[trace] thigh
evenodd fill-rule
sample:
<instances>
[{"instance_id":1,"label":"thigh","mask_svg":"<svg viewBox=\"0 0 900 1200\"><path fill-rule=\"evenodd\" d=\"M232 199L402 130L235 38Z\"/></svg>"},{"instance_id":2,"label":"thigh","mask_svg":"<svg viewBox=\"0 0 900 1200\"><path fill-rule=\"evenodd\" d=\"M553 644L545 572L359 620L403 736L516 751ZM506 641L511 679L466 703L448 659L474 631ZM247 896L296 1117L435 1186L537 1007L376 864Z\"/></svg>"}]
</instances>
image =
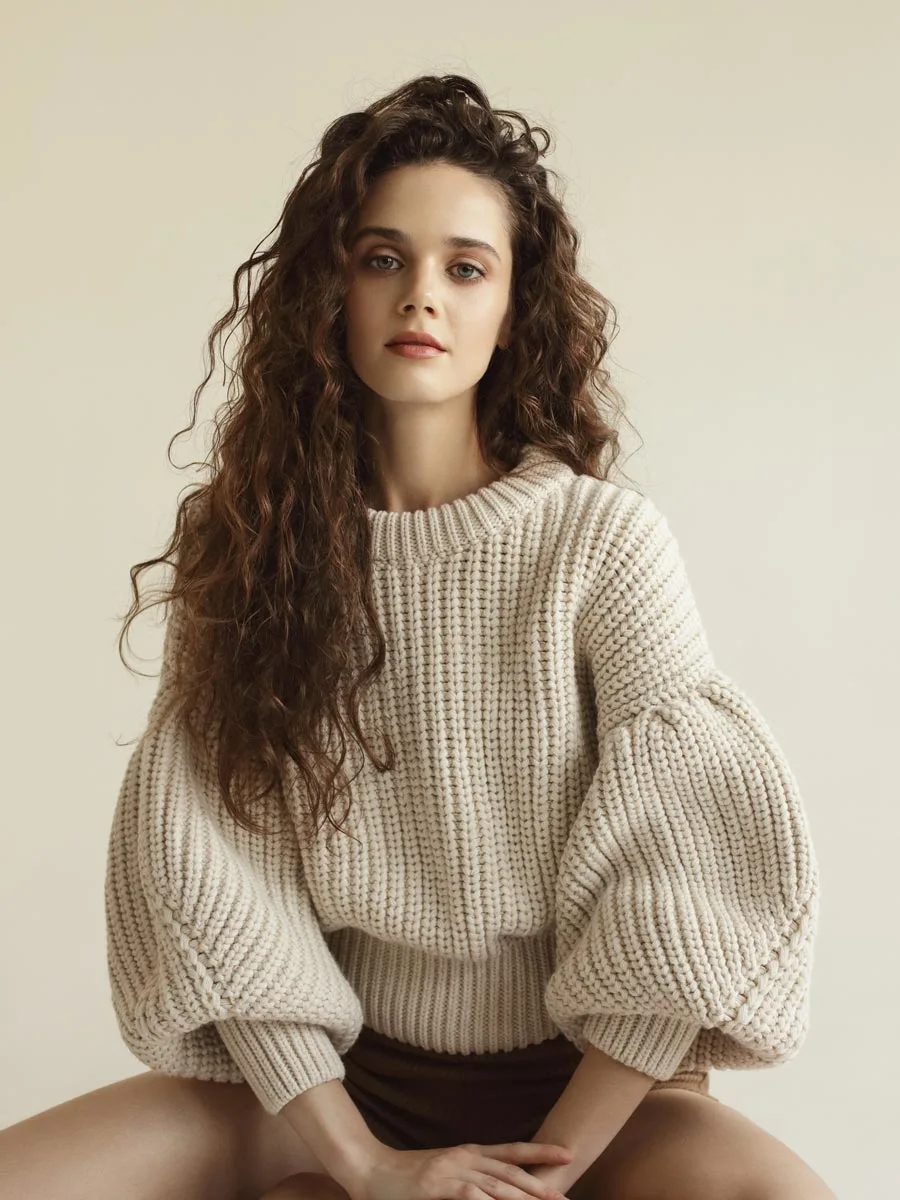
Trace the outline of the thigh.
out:
<instances>
[{"instance_id":1,"label":"thigh","mask_svg":"<svg viewBox=\"0 0 900 1200\"><path fill-rule=\"evenodd\" d=\"M44 1200L52 1194L94 1200L169 1200L176 1195L187 1200L205 1200L213 1194L220 1200L254 1200L287 1176L300 1172L325 1173L322 1164L283 1117L267 1113L247 1084L216 1083L168 1076L154 1071L146 1071L64 1102L0 1131L0 1176L18 1200Z\"/></svg>"},{"instance_id":2,"label":"thigh","mask_svg":"<svg viewBox=\"0 0 900 1200\"><path fill-rule=\"evenodd\" d=\"M834 1194L798 1154L735 1109L707 1095L678 1088L651 1090L603 1153L567 1192L571 1200L648 1200L761 1200L835 1200Z\"/></svg>"}]
</instances>

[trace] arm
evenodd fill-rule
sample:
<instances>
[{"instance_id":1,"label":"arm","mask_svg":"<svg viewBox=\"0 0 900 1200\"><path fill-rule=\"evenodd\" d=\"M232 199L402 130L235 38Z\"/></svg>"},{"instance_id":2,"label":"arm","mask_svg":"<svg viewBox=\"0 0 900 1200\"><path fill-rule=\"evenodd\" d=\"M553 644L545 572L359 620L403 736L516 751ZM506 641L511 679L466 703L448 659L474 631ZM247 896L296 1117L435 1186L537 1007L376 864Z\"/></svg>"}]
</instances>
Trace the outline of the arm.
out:
<instances>
[{"instance_id":1,"label":"arm","mask_svg":"<svg viewBox=\"0 0 900 1200\"><path fill-rule=\"evenodd\" d=\"M371 1132L341 1080L335 1079L308 1089L281 1108L281 1113L307 1146L314 1152L328 1172L351 1196L355 1194L358 1182L375 1154L384 1146Z\"/></svg>"},{"instance_id":2,"label":"arm","mask_svg":"<svg viewBox=\"0 0 900 1200\"><path fill-rule=\"evenodd\" d=\"M169 706L174 666L181 651L184 613L179 601L169 611L160 681L143 734L129 760L120 789L110 834L105 892L111 997L124 1041L141 1063L167 1074L227 1082L247 1082L267 1111L274 1114L305 1090L344 1076L342 1057L358 1036L363 1020L359 1001L329 950L306 879L295 828L285 820L277 833L251 833L237 826L224 809L213 764L195 762L189 752L184 723Z\"/></svg>"},{"instance_id":3,"label":"arm","mask_svg":"<svg viewBox=\"0 0 900 1200\"><path fill-rule=\"evenodd\" d=\"M607 1055L596 1046L589 1046L565 1089L533 1137L531 1141L565 1146L573 1155L572 1162L558 1166L541 1164L531 1169L531 1173L565 1193L596 1160L626 1122L655 1082L654 1078L628 1067Z\"/></svg>"},{"instance_id":4,"label":"arm","mask_svg":"<svg viewBox=\"0 0 900 1200\"><path fill-rule=\"evenodd\" d=\"M584 1052L590 1043L623 1064L661 1080L686 1067L741 1068L784 1062L796 1055L808 1030L810 979L819 890L817 862L796 780L766 720L739 686L715 665L677 543L657 506L638 494L620 492L598 530L589 564L587 594L579 603L576 638L594 679L598 752L596 772L566 836L555 889L556 964L545 991L546 1007L555 1026Z\"/></svg>"},{"instance_id":5,"label":"arm","mask_svg":"<svg viewBox=\"0 0 900 1200\"><path fill-rule=\"evenodd\" d=\"M675 537L653 502L625 493L597 537L577 633L592 674L597 714L598 763L592 782L568 833L556 881L556 964L544 996L552 1020L586 1056L536 1137L559 1139L576 1153L576 1161L548 1176L554 1184L569 1181L598 1157L651 1085L685 1067L753 1067L786 1061L798 1052L808 1028L810 973L819 894L817 861L795 779L775 738L753 703L714 662Z\"/></svg>"}]
</instances>

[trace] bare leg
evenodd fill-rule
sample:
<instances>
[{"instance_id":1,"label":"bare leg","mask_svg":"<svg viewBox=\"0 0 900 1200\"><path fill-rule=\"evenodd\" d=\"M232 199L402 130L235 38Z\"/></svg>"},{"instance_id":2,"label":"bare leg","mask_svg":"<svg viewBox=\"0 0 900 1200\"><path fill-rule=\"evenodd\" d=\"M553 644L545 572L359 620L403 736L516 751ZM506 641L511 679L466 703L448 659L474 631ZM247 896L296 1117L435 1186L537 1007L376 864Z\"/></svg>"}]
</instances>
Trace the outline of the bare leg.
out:
<instances>
[{"instance_id":1,"label":"bare leg","mask_svg":"<svg viewBox=\"0 0 900 1200\"><path fill-rule=\"evenodd\" d=\"M328 1174L320 1162L283 1117L267 1113L246 1084L222 1084L170 1077L150 1070L67 1101L0 1131L0 1173L4 1194L22 1200L186 1200L255 1200L288 1176L301 1172Z\"/></svg>"},{"instance_id":2,"label":"bare leg","mask_svg":"<svg viewBox=\"0 0 900 1200\"><path fill-rule=\"evenodd\" d=\"M349 1200L347 1191L329 1175L304 1173L290 1176L260 1197L259 1200Z\"/></svg>"},{"instance_id":3,"label":"bare leg","mask_svg":"<svg viewBox=\"0 0 900 1200\"><path fill-rule=\"evenodd\" d=\"M648 1197L692 1198L714 1197L718 1200L838 1200L834 1192L793 1150L729 1105L683 1089L673 1088L651 1091L597 1159L567 1192L571 1200L644 1200Z\"/></svg>"}]
</instances>

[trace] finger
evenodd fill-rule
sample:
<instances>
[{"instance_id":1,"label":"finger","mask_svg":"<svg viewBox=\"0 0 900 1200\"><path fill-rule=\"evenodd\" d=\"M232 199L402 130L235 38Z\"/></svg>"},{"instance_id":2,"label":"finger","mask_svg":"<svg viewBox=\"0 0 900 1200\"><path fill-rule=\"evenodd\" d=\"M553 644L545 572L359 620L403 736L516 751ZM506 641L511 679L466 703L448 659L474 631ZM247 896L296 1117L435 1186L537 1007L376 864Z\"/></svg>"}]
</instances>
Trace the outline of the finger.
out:
<instances>
[{"instance_id":1,"label":"finger","mask_svg":"<svg viewBox=\"0 0 900 1200\"><path fill-rule=\"evenodd\" d=\"M523 1191L528 1197L536 1197L540 1200L566 1200L562 1193L551 1183L530 1173L529 1170L496 1158L483 1158L473 1163L473 1169L494 1177L496 1186L498 1180L500 1189L496 1194L499 1200L520 1200Z\"/></svg>"},{"instance_id":2,"label":"finger","mask_svg":"<svg viewBox=\"0 0 900 1200\"><path fill-rule=\"evenodd\" d=\"M565 1196L551 1185L514 1166L495 1161L492 1165L489 1161L485 1166L485 1171L474 1170L467 1173L468 1178L495 1200L556 1200L566 1200Z\"/></svg>"},{"instance_id":3,"label":"finger","mask_svg":"<svg viewBox=\"0 0 900 1200\"><path fill-rule=\"evenodd\" d=\"M569 1162L573 1153L565 1147L552 1144L528 1142L514 1142L489 1146L479 1146L479 1149L490 1157L512 1162Z\"/></svg>"}]
</instances>

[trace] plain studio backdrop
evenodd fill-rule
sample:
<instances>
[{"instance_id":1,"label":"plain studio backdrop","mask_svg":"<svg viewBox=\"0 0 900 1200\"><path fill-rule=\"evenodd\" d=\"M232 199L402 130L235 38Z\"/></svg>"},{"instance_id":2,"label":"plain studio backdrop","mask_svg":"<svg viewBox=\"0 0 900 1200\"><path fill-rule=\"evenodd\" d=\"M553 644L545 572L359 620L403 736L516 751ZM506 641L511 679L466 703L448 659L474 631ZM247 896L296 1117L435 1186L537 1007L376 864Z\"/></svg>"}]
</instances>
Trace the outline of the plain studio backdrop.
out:
<instances>
[{"instance_id":1,"label":"plain studio backdrop","mask_svg":"<svg viewBox=\"0 0 900 1200\"><path fill-rule=\"evenodd\" d=\"M583 236L581 270L618 307L620 330L607 361L643 442L625 427L624 471L665 510L682 548L715 656L760 707L798 776L820 862L823 891L808 1040L794 1061L772 1070L712 1073L712 1090L798 1151L840 1195L883 1200L899 1176L894 1075L898 1059L897 552L898 361L900 18L892 0L638 3L456 4L436 10L389 4L129 4L60 1L6 6L3 19L3 601L4 800L0 897L3 979L0 995L0 1125L143 1069L118 1039L106 975L103 882L109 823L128 756L156 688L161 610L138 621L132 644L150 678L129 676L115 651L133 563L159 552L170 530L178 490L198 477L166 463L167 439L187 423L210 325L230 304L232 272L268 230L327 122L423 72L471 74L497 106L517 108L555 135L549 163L565 180L565 201ZM199 432L172 449L179 465L205 457L208 419L223 397L221 367L202 398Z\"/></svg>"}]
</instances>

